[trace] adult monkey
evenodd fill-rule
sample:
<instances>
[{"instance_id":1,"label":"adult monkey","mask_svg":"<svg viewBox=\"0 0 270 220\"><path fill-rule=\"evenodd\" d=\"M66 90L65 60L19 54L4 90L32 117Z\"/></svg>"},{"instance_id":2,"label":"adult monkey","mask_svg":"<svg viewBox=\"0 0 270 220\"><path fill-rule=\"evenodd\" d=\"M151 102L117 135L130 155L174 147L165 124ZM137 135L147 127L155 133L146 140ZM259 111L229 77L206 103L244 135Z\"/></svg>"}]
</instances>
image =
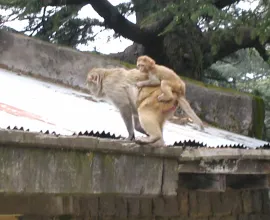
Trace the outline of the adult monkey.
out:
<instances>
[{"instance_id":1,"label":"adult monkey","mask_svg":"<svg viewBox=\"0 0 270 220\"><path fill-rule=\"evenodd\" d=\"M100 99L110 102L118 108L127 128L129 135L128 140L134 140L134 131L133 120L135 123L135 128L141 132L150 135L147 137L139 137L134 141L141 144L152 144L155 146L164 146L163 136L162 132L165 121L174 114L175 111L178 104L176 94L173 92L174 98L168 102L159 102L157 98L162 92L161 91L160 86L152 87L146 87L139 89L136 86L136 82L147 79L147 74L142 73L136 69L127 70L123 68L93 68L88 73L87 80L87 84L91 94Z\"/></svg>"}]
</instances>

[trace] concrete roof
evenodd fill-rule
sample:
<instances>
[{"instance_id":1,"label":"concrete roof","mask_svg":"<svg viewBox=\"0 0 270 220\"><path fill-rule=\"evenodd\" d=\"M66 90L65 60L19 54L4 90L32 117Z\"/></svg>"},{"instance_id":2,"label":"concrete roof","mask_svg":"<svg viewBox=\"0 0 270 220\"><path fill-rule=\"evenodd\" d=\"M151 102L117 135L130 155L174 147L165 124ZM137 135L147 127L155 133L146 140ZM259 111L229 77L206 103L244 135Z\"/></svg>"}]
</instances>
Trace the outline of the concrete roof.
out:
<instances>
[{"instance_id":1,"label":"concrete roof","mask_svg":"<svg viewBox=\"0 0 270 220\"><path fill-rule=\"evenodd\" d=\"M73 89L64 87L26 76L17 74L0 68L0 128L14 127L28 129L35 132L44 131L54 132L63 135L71 135L75 133L94 132L102 133L103 132L118 136L127 137L127 131L118 111L111 105L104 102L97 102L93 100L91 96L85 93L79 92ZM165 144L172 145L176 142L194 142L209 147L213 147L228 146L232 147L241 146L253 148L270 145L267 142L211 127L207 128L204 132L197 130L195 125L191 124L183 125L179 125L168 122L165 126L164 133ZM136 135L142 135L137 132Z\"/></svg>"}]
</instances>

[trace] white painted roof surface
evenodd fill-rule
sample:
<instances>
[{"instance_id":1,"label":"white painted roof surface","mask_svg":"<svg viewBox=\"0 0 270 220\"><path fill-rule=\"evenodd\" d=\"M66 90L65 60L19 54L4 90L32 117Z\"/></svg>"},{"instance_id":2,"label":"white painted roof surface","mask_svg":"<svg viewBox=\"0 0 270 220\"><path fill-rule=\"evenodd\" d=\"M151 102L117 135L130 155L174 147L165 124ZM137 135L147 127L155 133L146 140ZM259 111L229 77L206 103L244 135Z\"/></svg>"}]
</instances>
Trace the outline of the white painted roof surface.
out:
<instances>
[{"instance_id":1,"label":"white painted roof surface","mask_svg":"<svg viewBox=\"0 0 270 220\"><path fill-rule=\"evenodd\" d=\"M104 131L119 136L127 137L127 132L123 120L115 107L104 102L95 102L85 98L92 98L88 94L79 92L73 89L67 88L26 76L20 75L0 68L0 128L15 127L27 129L34 132L45 131L55 132L62 135L71 135L74 133L89 131L100 132ZM179 125L167 122L164 129L164 137L166 144L170 145L176 142L195 141L201 143L209 147L213 147L231 145L242 145L253 148L268 144L267 142L211 127L206 128L204 132L197 130L195 124ZM137 131L135 135L141 135Z\"/></svg>"}]
</instances>

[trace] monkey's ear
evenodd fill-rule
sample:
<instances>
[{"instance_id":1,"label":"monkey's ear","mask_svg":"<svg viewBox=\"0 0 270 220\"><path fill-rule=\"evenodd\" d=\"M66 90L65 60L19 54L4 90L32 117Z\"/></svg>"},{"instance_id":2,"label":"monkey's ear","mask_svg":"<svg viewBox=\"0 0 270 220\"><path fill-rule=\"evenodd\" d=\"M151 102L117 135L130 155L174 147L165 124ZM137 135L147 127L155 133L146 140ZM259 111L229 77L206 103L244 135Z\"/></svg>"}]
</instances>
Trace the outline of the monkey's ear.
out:
<instances>
[{"instance_id":1,"label":"monkey's ear","mask_svg":"<svg viewBox=\"0 0 270 220\"><path fill-rule=\"evenodd\" d=\"M97 76L95 75L91 75L89 76L88 77L88 82L96 83L97 80Z\"/></svg>"},{"instance_id":2,"label":"monkey's ear","mask_svg":"<svg viewBox=\"0 0 270 220\"><path fill-rule=\"evenodd\" d=\"M93 78L91 74L90 76L88 75L87 79L88 81L92 81L92 77Z\"/></svg>"},{"instance_id":3,"label":"monkey's ear","mask_svg":"<svg viewBox=\"0 0 270 220\"><path fill-rule=\"evenodd\" d=\"M153 66L155 65L155 61L151 59L152 60L148 60L150 61L150 65Z\"/></svg>"},{"instance_id":4,"label":"monkey's ear","mask_svg":"<svg viewBox=\"0 0 270 220\"><path fill-rule=\"evenodd\" d=\"M92 81L91 79L92 83L98 84L99 82L99 76L97 75L92 75Z\"/></svg>"}]
</instances>

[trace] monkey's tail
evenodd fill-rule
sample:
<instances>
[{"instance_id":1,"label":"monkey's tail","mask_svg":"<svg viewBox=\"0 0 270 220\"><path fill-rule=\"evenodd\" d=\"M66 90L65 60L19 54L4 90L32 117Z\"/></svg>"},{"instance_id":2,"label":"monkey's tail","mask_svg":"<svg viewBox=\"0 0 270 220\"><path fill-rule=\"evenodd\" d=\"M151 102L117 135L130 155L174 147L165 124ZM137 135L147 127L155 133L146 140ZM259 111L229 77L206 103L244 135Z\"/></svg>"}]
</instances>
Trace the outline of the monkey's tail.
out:
<instances>
[{"instance_id":1,"label":"monkey's tail","mask_svg":"<svg viewBox=\"0 0 270 220\"><path fill-rule=\"evenodd\" d=\"M196 124L200 126L201 130L204 130L204 126L202 121L201 120L196 114L193 110L188 102L185 98L185 96L184 98L183 96L178 99L179 103L179 105L185 112Z\"/></svg>"}]
</instances>

